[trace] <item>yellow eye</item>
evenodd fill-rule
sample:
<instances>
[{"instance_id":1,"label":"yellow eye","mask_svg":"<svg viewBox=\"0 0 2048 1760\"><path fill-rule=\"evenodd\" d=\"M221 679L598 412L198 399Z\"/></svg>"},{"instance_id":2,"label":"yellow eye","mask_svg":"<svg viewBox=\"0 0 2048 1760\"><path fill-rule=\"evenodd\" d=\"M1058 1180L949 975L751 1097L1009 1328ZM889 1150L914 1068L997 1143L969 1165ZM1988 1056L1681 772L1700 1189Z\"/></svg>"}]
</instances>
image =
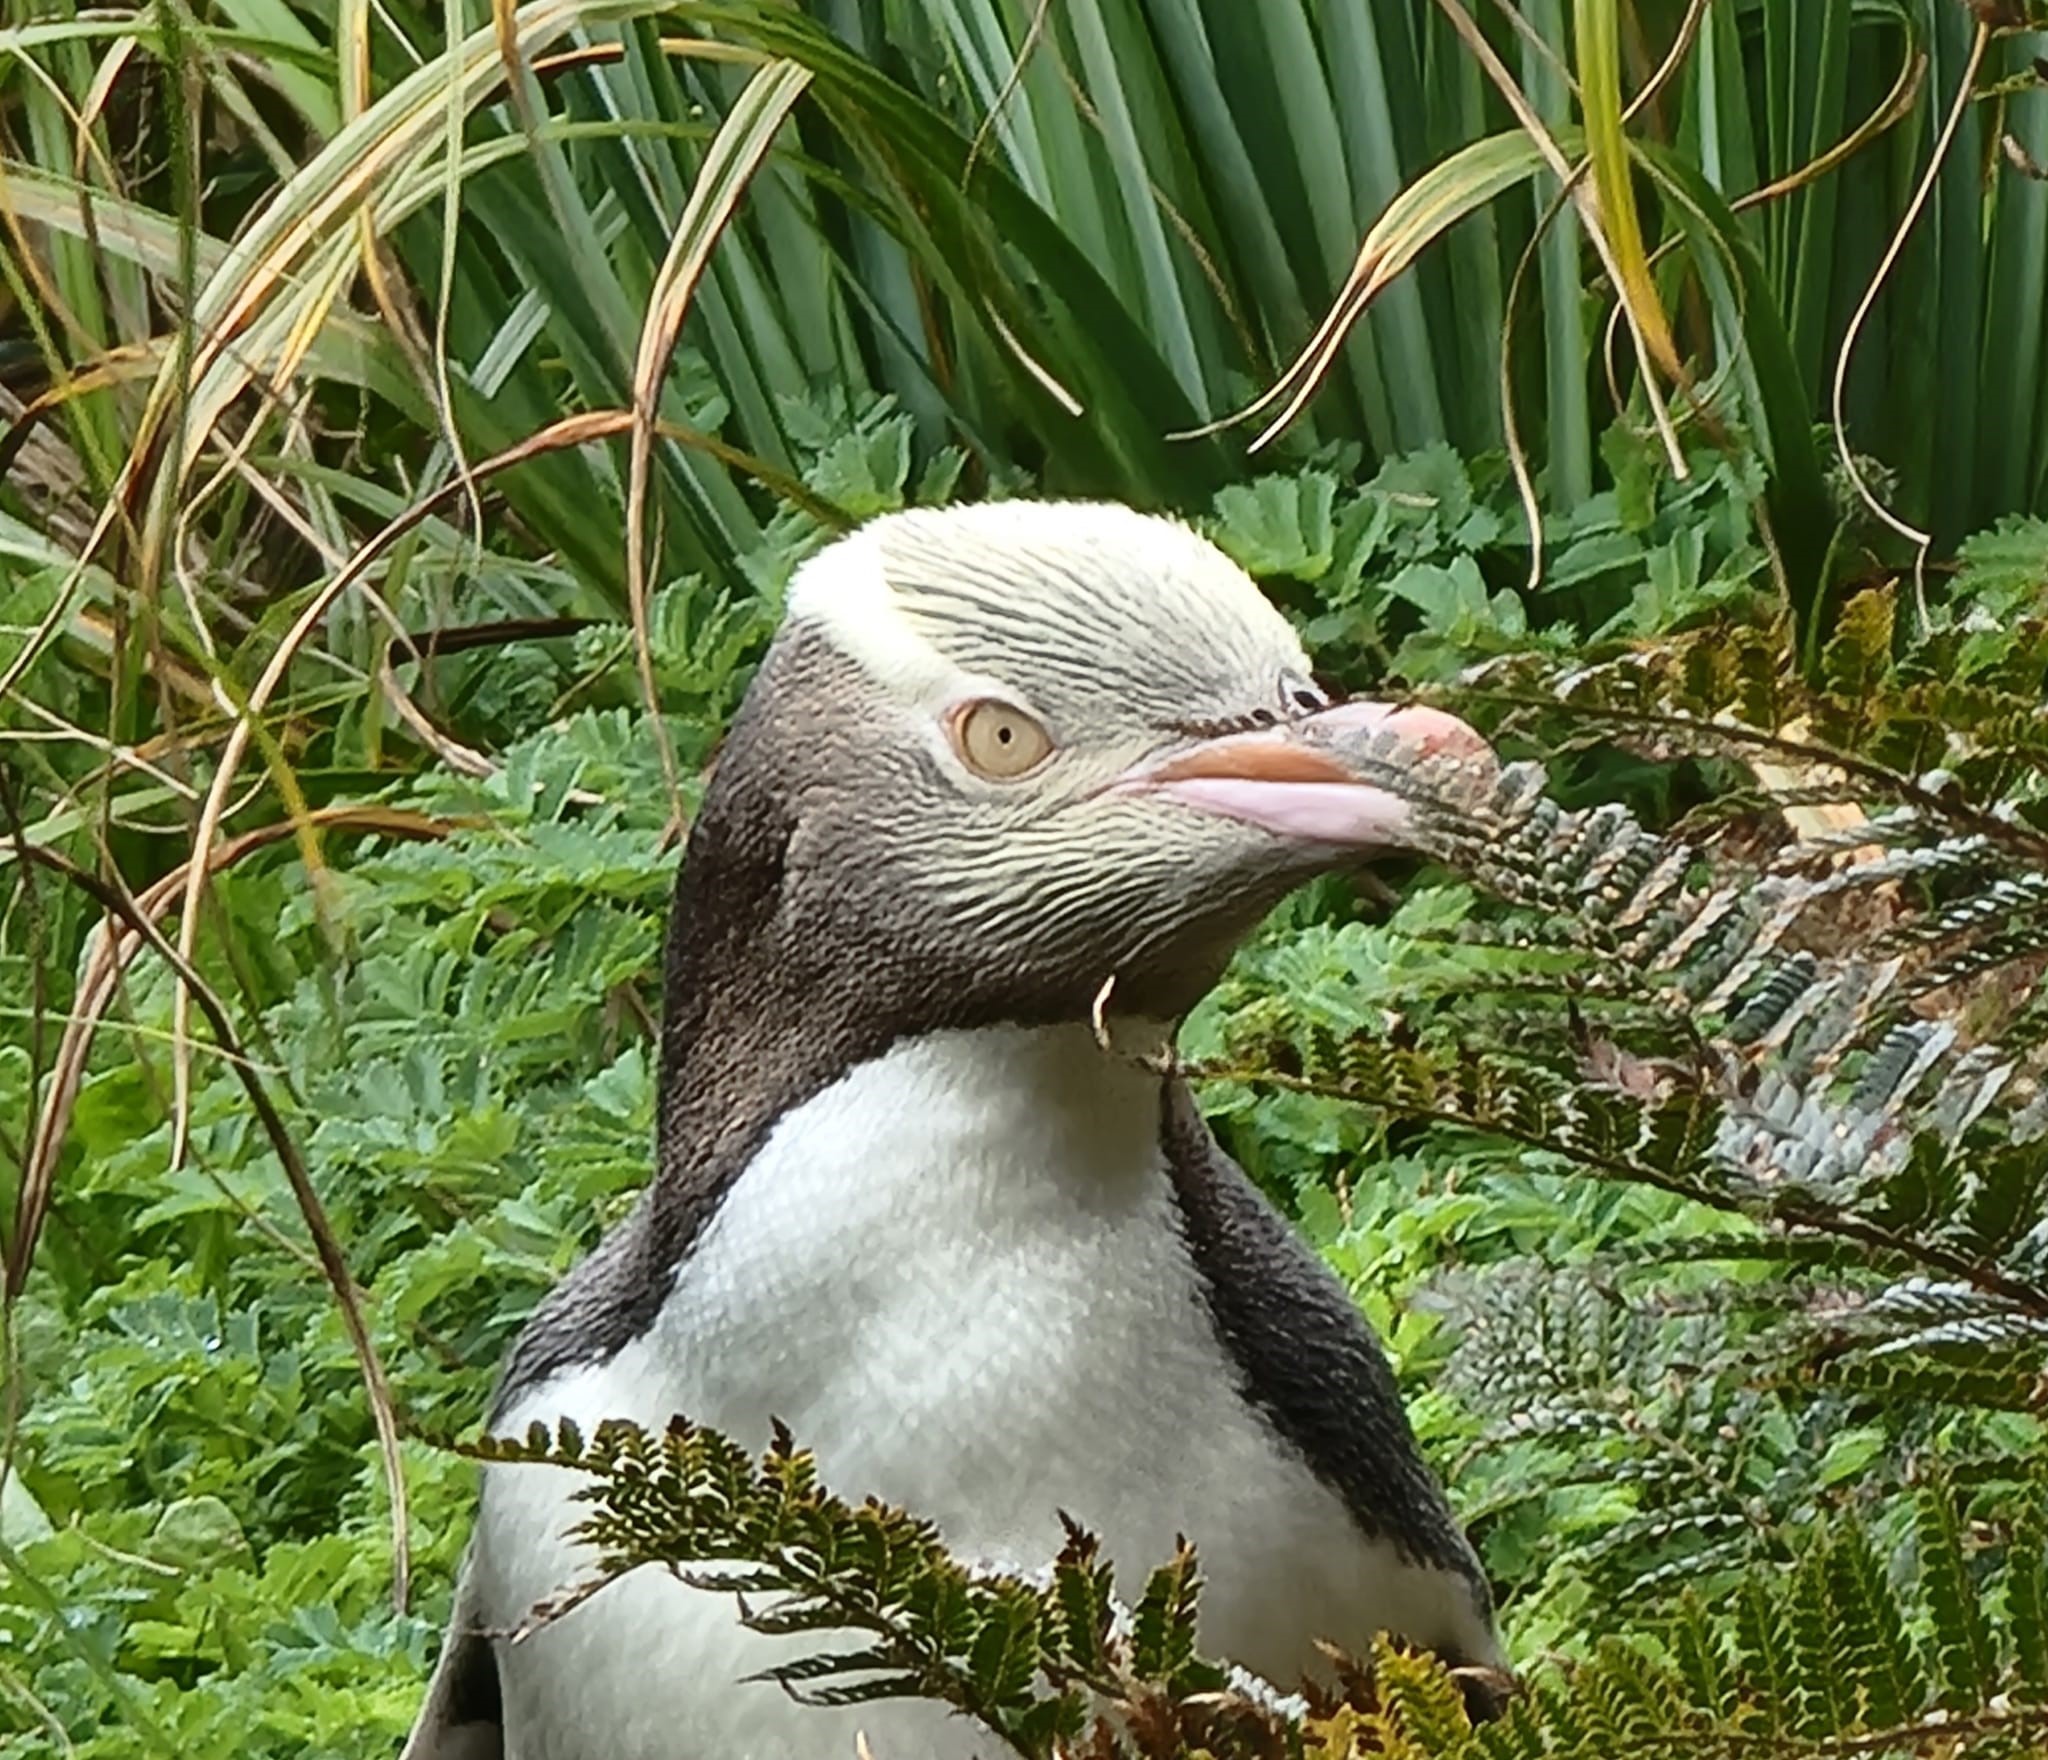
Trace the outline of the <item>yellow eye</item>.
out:
<instances>
[{"instance_id":1,"label":"yellow eye","mask_svg":"<svg viewBox=\"0 0 2048 1760\"><path fill-rule=\"evenodd\" d=\"M967 703L950 718L949 731L957 754L973 772L990 780L1011 780L1035 768L1051 754L1054 744L1044 728L1027 714L1011 705L989 698Z\"/></svg>"}]
</instances>

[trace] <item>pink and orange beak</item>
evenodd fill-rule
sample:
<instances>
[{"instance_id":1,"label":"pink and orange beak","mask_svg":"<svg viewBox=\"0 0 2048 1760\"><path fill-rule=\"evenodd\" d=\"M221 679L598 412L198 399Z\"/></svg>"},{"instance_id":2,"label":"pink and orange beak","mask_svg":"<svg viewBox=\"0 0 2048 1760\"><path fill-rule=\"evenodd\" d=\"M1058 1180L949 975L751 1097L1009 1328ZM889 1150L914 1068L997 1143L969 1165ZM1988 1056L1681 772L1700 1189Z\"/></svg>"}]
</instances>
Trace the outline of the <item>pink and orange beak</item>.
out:
<instances>
[{"instance_id":1,"label":"pink and orange beak","mask_svg":"<svg viewBox=\"0 0 2048 1760\"><path fill-rule=\"evenodd\" d=\"M1184 805L1204 813L1254 826L1292 842L1338 849L1400 848L1409 844L1415 823L1412 803L1384 783L1388 764L1441 762L1497 768L1492 749L1478 732L1456 716L1426 707L1360 702L1336 706L1294 722L1209 739L1127 775L1118 789Z\"/></svg>"}]
</instances>

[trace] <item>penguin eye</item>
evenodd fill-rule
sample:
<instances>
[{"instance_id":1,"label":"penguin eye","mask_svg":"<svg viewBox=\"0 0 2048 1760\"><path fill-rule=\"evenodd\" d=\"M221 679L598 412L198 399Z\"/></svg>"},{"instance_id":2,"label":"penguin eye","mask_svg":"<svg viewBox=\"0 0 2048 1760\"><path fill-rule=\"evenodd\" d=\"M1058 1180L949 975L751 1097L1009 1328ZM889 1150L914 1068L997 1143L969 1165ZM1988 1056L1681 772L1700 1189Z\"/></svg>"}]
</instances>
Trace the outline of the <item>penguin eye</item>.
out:
<instances>
[{"instance_id":1,"label":"penguin eye","mask_svg":"<svg viewBox=\"0 0 2048 1760\"><path fill-rule=\"evenodd\" d=\"M988 780L1006 781L1018 778L1042 763L1053 752L1053 739L1036 720L1008 703L982 698L964 705L949 718L948 730L955 751L971 771Z\"/></svg>"}]
</instances>

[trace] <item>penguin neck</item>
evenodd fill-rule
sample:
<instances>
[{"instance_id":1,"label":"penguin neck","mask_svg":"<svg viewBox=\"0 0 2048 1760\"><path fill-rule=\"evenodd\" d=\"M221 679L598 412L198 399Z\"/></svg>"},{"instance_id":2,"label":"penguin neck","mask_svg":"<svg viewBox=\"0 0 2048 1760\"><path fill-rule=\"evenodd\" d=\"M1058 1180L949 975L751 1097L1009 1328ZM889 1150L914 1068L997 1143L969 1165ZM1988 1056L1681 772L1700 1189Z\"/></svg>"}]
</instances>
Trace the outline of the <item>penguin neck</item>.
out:
<instances>
[{"instance_id":1,"label":"penguin neck","mask_svg":"<svg viewBox=\"0 0 2048 1760\"><path fill-rule=\"evenodd\" d=\"M793 1166L824 1191L852 1192L888 1213L899 1203L971 1241L1014 1239L1021 1220L1126 1208L1154 1183L1163 1194L1162 1075L1158 1069L1102 1047L1089 1025L951 1027L903 1038L776 1122L745 1178L785 1179ZM854 1201L842 1197L829 1207L841 1215L852 1213Z\"/></svg>"},{"instance_id":2,"label":"penguin neck","mask_svg":"<svg viewBox=\"0 0 2048 1760\"><path fill-rule=\"evenodd\" d=\"M672 1031L664 1039L657 1185L685 1203L717 1200L781 1123L828 1091L872 1080L878 1065L901 1066L917 1073L909 1089L956 1116L976 1112L1039 1121L1035 1136L1087 1130L1106 1111L1142 1115L1145 1143L1158 1143L1160 1095L1172 1072L1174 1025L1141 1017L1109 1017L1099 1021L1017 1021L999 1016L966 1025L891 1023L869 1009L858 984L827 981L812 985L800 1000L735 1017L716 1009L689 1037ZM914 1132L929 1122L912 1109L901 1116L901 1127ZM881 1085L892 1093L899 1084L893 1076Z\"/></svg>"},{"instance_id":3,"label":"penguin neck","mask_svg":"<svg viewBox=\"0 0 2048 1760\"><path fill-rule=\"evenodd\" d=\"M1161 1069L1173 1041L1169 1023L1115 1014L1096 1022L977 1005L964 976L910 968L874 948L848 947L829 918L790 908L785 891L789 827L757 796L750 812L725 809L694 827L678 884L667 951L655 1178L647 1206L652 1246L659 1264L678 1264L779 1121L898 1047L944 1044L948 1086L975 1083L1057 1118L1097 1116L1105 1098L1135 1104L1151 1141L1157 1142Z\"/></svg>"}]
</instances>

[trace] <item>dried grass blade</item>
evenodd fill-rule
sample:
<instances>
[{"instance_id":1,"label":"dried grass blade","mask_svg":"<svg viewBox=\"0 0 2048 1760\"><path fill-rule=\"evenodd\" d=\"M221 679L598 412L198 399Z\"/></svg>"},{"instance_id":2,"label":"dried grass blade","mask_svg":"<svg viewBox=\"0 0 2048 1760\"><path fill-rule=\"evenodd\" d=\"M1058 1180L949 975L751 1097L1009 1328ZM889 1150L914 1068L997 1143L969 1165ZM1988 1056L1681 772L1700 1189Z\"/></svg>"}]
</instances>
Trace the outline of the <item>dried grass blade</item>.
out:
<instances>
[{"instance_id":1,"label":"dried grass blade","mask_svg":"<svg viewBox=\"0 0 2048 1760\"><path fill-rule=\"evenodd\" d=\"M627 589L640 677L674 814L680 822L683 810L676 756L662 715L654 671L649 626L646 539L648 483L662 381L691 301L712 250L734 212L749 180L762 164L784 119L812 78L809 70L792 61L775 59L757 70L729 111L711 143L650 294L635 361L627 507Z\"/></svg>"},{"instance_id":2,"label":"dried grass blade","mask_svg":"<svg viewBox=\"0 0 2048 1760\"><path fill-rule=\"evenodd\" d=\"M1654 364L1675 381L1683 376L1676 347L1650 268L1634 192L1633 166L1624 125L1621 89L1619 8L1616 0L1577 0L1574 12L1581 92L1593 192L1598 202L1619 299L1629 311Z\"/></svg>"},{"instance_id":3,"label":"dried grass blade","mask_svg":"<svg viewBox=\"0 0 2048 1760\"><path fill-rule=\"evenodd\" d=\"M1303 348L1264 394L1234 414L1174 437L1193 438L1243 423L1285 400L1281 411L1252 443L1254 451L1266 444L1296 416L1323 381L1349 329L1377 297L1415 262L1425 249L1452 226L1542 168L1545 161L1538 146L1521 130L1484 138L1452 154L1403 187L1366 234L1343 288Z\"/></svg>"},{"instance_id":4,"label":"dried grass blade","mask_svg":"<svg viewBox=\"0 0 2048 1760\"><path fill-rule=\"evenodd\" d=\"M1979 21L1947 116L1930 152L1928 162L1899 223L1850 320L1836 356L1830 403L1831 428L1840 462L1853 491L1876 518L1915 546L1915 582L1918 589L1934 536L1901 518L1881 501L1870 486L1849 445L1844 407L1850 360L1868 317L1932 194L1962 120L1974 100L1976 81L1991 39L1990 23Z\"/></svg>"}]
</instances>

